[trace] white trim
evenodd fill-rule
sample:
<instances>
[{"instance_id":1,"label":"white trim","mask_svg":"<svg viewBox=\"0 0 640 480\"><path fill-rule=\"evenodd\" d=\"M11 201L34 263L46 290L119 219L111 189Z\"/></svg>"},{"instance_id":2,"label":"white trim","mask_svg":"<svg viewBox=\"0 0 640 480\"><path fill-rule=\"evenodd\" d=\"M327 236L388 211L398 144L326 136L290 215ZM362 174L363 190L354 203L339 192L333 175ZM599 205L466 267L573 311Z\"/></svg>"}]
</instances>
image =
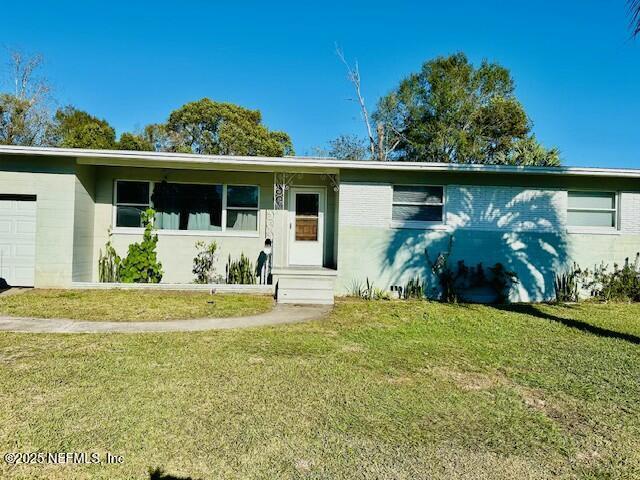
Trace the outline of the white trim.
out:
<instances>
[{"instance_id":1,"label":"white trim","mask_svg":"<svg viewBox=\"0 0 640 480\"><path fill-rule=\"evenodd\" d=\"M425 171L430 172L469 172L505 174L556 175L640 178L640 169L573 167L537 167L523 166L459 164L428 162L383 162L359 160L339 160L331 158L236 156L181 154L182 153L79 149L44 147L12 146L0 146L0 154L53 156L75 158L80 164L111 165L129 166L131 161L144 162L151 164L166 163L165 168L186 168L190 165L196 168L209 165L228 165L252 167L268 167L267 170L315 169L376 170Z\"/></svg>"},{"instance_id":2,"label":"white trim","mask_svg":"<svg viewBox=\"0 0 640 480\"><path fill-rule=\"evenodd\" d=\"M208 231L202 230L166 230L158 229L153 232L161 237L164 236L185 236L189 237L193 236L198 237L232 237L255 238L259 237L261 233L254 231L249 231L229 230L225 231L219 230L212 230ZM112 229L112 234L125 235L141 235L145 232L143 228L120 227Z\"/></svg>"},{"instance_id":3,"label":"white trim","mask_svg":"<svg viewBox=\"0 0 640 480\"><path fill-rule=\"evenodd\" d=\"M107 290L111 289L134 290L158 290L165 291L169 290L182 291L200 291L209 292L214 289L216 293L236 293L259 294L269 295L274 293L275 285L253 284L220 284L158 283L154 284L132 283L111 283L89 282L72 282L71 288L76 289L86 289ZM211 298L215 299L215 295Z\"/></svg>"},{"instance_id":4,"label":"white trim","mask_svg":"<svg viewBox=\"0 0 640 480\"><path fill-rule=\"evenodd\" d=\"M568 234L584 234L607 235L620 235L624 234L618 229L609 227L586 227L568 226L566 230Z\"/></svg>"},{"instance_id":5,"label":"white trim","mask_svg":"<svg viewBox=\"0 0 640 480\"><path fill-rule=\"evenodd\" d=\"M447 231L452 230L452 227L444 223L432 222L424 222L408 221L404 222L391 220L390 228L395 229L407 229L426 230L443 231Z\"/></svg>"},{"instance_id":6,"label":"white trim","mask_svg":"<svg viewBox=\"0 0 640 480\"><path fill-rule=\"evenodd\" d=\"M293 227L291 218L292 206L294 207L293 211L295 216L295 206L293 204L295 197L294 191L314 193L322 192L322 205L323 209L322 214L322 247L321 264L316 266L302 265L309 268L322 267L325 263L327 251L327 230L326 226L327 216L327 186L319 185L316 186L312 185L291 185L288 190L287 226L287 248L286 257L288 266L298 266L291 263L291 249L295 236L295 231Z\"/></svg>"}]
</instances>

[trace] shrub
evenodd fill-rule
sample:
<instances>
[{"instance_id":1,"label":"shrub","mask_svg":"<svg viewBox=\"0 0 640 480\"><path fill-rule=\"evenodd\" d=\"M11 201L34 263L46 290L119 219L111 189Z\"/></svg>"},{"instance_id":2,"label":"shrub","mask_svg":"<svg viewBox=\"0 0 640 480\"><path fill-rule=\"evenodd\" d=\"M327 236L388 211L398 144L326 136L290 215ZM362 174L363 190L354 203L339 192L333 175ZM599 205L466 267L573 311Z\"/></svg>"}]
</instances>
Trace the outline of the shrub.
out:
<instances>
[{"instance_id":1,"label":"shrub","mask_svg":"<svg viewBox=\"0 0 640 480\"><path fill-rule=\"evenodd\" d=\"M555 302L575 302L579 301L580 280L583 276L583 272L575 262L572 267L568 271L561 273L556 273L554 282L555 292Z\"/></svg>"},{"instance_id":2,"label":"shrub","mask_svg":"<svg viewBox=\"0 0 640 480\"><path fill-rule=\"evenodd\" d=\"M640 253L637 253L633 264L627 257L622 268L615 264L611 272L606 265L602 264L597 267L592 271L587 271L585 275L585 287L590 290L591 295L597 299L603 301L627 301L636 302L640 301Z\"/></svg>"},{"instance_id":3,"label":"shrub","mask_svg":"<svg viewBox=\"0 0 640 480\"><path fill-rule=\"evenodd\" d=\"M408 281L402 293L402 298L407 299L420 299L424 298L425 287L423 283L421 283L421 280L418 276L417 278L413 278Z\"/></svg>"},{"instance_id":4,"label":"shrub","mask_svg":"<svg viewBox=\"0 0 640 480\"><path fill-rule=\"evenodd\" d=\"M518 282L517 276L514 272L506 270L504 266L500 263L497 263L489 269L492 273L492 277L488 281L497 295L496 299L497 303L505 303L509 301L509 293L512 286ZM482 267L480 263L478 267Z\"/></svg>"},{"instance_id":5,"label":"shrub","mask_svg":"<svg viewBox=\"0 0 640 480\"><path fill-rule=\"evenodd\" d=\"M217 242L213 241L208 244L202 241L198 241L195 245L197 253L193 260L193 267L192 272L196 277L194 282L199 284L216 283L220 283L222 279L222 276L216 273L216 266L218 258L217 250L218 248Z\"/></svg>"},{"instance_id":6,"label":"shrub","mask_svg":"<svg viewBox=\"0 0 640 480\"><path fill-rule=\"evenodd\" d=\"M157 234L152 234L153 228L153 221L155 213L154 209L148 209L141 214L142 219L142 223L145 228L142 242L129 245L127 256L122 260L119 271L120 280L125 283L159 283L163 277L162 265L157 259L156 246L157 248L158 238Z\"/></svg>"},{"instance_id":7,"label":"shrub","mask_svg":"<svg viewBox=\"0 0 640 480\"><path fill-rule=\"evenodd\" d=\"M226 283L231 284L256 284L256 273L253 265L247 257L242 253L240 259L236 261L232 261L230 255L229 257L226 269Z\"/></svg>"},{"instance_id":8,"label":"shrub","mask_svg":"<svg viewBox=\"0 0 640 480\"><path fill-rule=\"evenodd\" d=\"M509 300L509 293L513 285L518 283L517 275L513 272L506 269L500 262L489 268L490 276L486 274L482 263L478 263L476 267L468 267L463 260L459 260L456 267L450 266L450 260L453 241L453 237L450 237L447 251L438 253L434 261L430 257L427 249L425 252L425 256L431 271L437 280L439 287L432 293L432 297L446 303L456 303L465 299L464 294L471 289L490 288L495 294L495 302L504 303Z\"/></svg>"},{"instance_id":9,"label":"shrub","mask_svg":"<svg viewBox=\"0 0 640 480\"><path fill-rule=\"evenodd\" d=\"M121 259L118 255L110 240L105 245L105 252L103 256L102 250L99 251L98 272L99 282L106 283L115 283L120 281L119 272L121 261Z\"/></svg>"},{"instance_id":10,"label":"shrub","mask_svg":"<svg viewBox=\"0 0 640 480\"><path fill-rule=\"evenodd\" d=\"M357 280L353 281L348 295L354 297L366 300L390 300L390 296L388 292L382 289L375 287L373 283L367 277L365 283Z\"/></svg>"}]
</instances>

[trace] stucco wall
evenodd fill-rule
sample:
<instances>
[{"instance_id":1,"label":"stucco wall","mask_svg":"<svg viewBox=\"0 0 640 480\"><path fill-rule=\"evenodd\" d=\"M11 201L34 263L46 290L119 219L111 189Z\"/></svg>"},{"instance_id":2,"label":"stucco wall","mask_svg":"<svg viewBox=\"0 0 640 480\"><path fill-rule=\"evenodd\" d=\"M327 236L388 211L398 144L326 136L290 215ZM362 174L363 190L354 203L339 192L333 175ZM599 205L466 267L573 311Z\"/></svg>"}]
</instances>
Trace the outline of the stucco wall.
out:
<instances>
[{"instance_id":1,"label":"stucco wall","mask_svg":"<svg viewBox=\"0 0 640 480\"><path fill-rule=\"evenodd\" d=\"M640 250L640 222L639 193L629 189L640 185L627 181L605 180L597 184L591 179L550 179L546 177L518 178L520 185L509 184L496 175L473 179L466 175L408 175L404 173L388 175L385 183L378 175L363 172L359 175L351 173L342 176L346 180L340 190L338 293L347 293L353 284L368 279L381 288L405 284L411 278L419 277L424 280L433 280L425 258L426 250L432 259L446 250L452 237L451 261L464 260L469 267L480 262L487 267L499 262L518 275L519 283L512 293L512 299L518 301L539 301L554 298L553 282L555 274L575 261L586 267L602 261L609 264L620 263ZM568 234L566 223L567 189L598 188L625 191L621 194L620 231L615 234ZM445 224L431 229L395 228L391 220L393 183L407 184L445 185Z\"/></svg>"},{"instance_id":2,"label":"stucco wall","mask_svg":"<svg viewBox=\"0 0 640 480\"><path fill-rule=\"evenodd\" d=\"M36 258L35 281L36 287L64 287L70 284L72 276L74 233L75 160L59 158L17 157L8 155L0 155L0 193L7 194L36 195Z\"/></svg>"},{"instance_id":3,"label":"stucco wall","mask_svg":"<svg viewBox=\"0 0 640 480\"><path fill-rule=\"evenodd\" d=\"M93 254L95 202L95 166L77 165L76 170L75 188L73 254L72 277L73 282L89 281L93 280L93 268L95 261Z\"/></svg>"},{"instance_id":4,"label":"stucco wall","mask_svg":"<svg viewBox=\"0 0 640 480\"><path fill-rule=\"evenodd\" d=\"M260 207L258 233L235 234L231 235L215 232L203 235L159 231L158 253L164 272L163 282L174 283L191 283L194 278L192 271L194 257L196 253L195 245L197 241L216 241L219 249L217 272L223 276L229 255L236 260L243 252L255 263L264 245L267 216L267 211L273 209L273 185L274 177L271 173L209 171L144 169L139 168L97 167L96 180L93 258L97 259L107 240L113 221L113 188L115 179L132 179L154 181L166 180L176 182L243 184L260 185ZM327 188L327 214L325 230L325 263L334 265L335 209L335 194L331 188ZM119 229L113 229L111 238L114 246L120 255L126 255L128 245L141 240L141 233L126 233ZM288 220L284 214L274 219L275 239L275 247L281 251L282 258L286 258L286 239L288 235ZM304 186L314 185L327 187L327 180L321 175L300 175L294 179L295 185ZM94 259L92 279L97 282L97 263Z\"/></svg>"}]
</instances>

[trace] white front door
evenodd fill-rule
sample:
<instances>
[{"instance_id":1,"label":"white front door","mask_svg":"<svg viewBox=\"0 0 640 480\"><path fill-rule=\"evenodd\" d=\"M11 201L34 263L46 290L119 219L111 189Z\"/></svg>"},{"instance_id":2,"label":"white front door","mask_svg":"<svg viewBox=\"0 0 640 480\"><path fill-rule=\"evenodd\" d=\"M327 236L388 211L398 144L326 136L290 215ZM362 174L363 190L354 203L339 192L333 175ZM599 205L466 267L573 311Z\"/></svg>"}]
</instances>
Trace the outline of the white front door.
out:
<instances>
[{"instance_id":1,"label":"white front door","mask_svg":"<svg viewBox=\"0 0 640 480\"><path fill-rule=\"evenodd\" d=\"M324 236L325 190L321 188L301 187L295 187L290 189L289 204L289 265L322 266L323 262Z\"/></svg>"},{"instance_id":2,"label":"white front door","mask_svg":"<svg viewBox=\"0 0 640 480\"><path fill-rule=\"evenodd\" d=\"M34 286L35 266L36 220L36 199L26 196L0 195L0 289L5 283L11 286Z\"/></svg>"}]
</instances>

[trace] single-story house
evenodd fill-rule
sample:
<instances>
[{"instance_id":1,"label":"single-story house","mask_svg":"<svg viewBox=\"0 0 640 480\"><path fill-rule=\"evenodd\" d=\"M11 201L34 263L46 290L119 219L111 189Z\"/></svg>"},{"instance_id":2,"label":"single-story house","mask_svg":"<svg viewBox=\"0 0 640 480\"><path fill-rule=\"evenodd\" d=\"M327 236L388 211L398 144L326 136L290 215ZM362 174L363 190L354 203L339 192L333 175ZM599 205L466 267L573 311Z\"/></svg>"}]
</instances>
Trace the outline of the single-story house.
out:
<instances>
[{"instance_id":1,"label":"single-story house","mask_svg":"<svg viewBox=\"0 0 640 480\"><path fill-rule=\"evenodd\" d=\"M191 284L196 241L217 241L220 250L218 271L224 275L226 262L243 254L256 262L268 239L272 241L271 274L280 301L332 301L334 294L346 294L353 285L368 280L381 289L394 290L416 277L427 279L431 273L424 250L434 257L450 248L450 261L464 260L467 265L500 263L519 277L509 296L516 301L540 301L554 298L554 276L576 262L582 266L620 263L640 250L640 170L569 167L553 168L338 160L330 158L289 157L275 158L2 146L0 150L0 277L9 285L67 288L98 283L98 257L108 239L122 256L130 243L141 239L140 211L155 207L159 258L164 268L163 284Z\"/></svg>"}]
</instances>

